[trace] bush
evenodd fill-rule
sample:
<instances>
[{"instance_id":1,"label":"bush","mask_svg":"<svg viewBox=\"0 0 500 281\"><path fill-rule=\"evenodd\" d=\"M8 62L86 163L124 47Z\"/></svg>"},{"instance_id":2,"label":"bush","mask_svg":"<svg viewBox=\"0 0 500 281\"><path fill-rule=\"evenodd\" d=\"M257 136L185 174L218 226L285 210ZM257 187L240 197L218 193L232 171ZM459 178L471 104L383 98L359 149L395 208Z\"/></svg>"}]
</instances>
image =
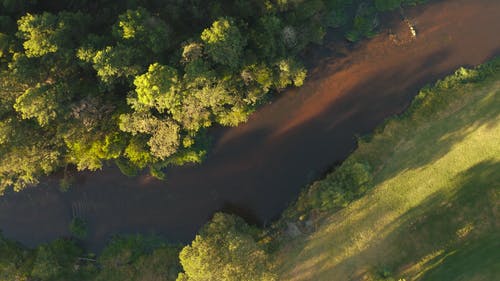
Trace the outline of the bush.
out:
<instances>
[{"instance_id":1,"label":"bush","mask_svg":"<svg viewBox=\"0 0 500 281\"><path fill-rule=\"evenodd\" d=\"M335 209L343 208L352 201L360 196L367 190L372 178L370 166L366 163L362 163L353 161L346 161L342 165L326 176L326 178L315 182L307 189L300 194L298 200L292 207L285 211L285 216L294 217L299 217L301 214L309 212L314 209L325 211Z\"/></svg>"},{"instance_id":2,"label":"bush","mask_svg":"<svg viewBox=\"0 0 500 281\"><path fill-rule=\"evenodd\" d=\"M467 69L462 67L457 70L454 74L436 82L433 86L425 86L414 99L404 116L411 116L414 118L419 118L416 116L421 116L427 118L437 111L445 105L449 104L450 100L456 98L455 92L452 90L467 83L474 82L478 82L488 78L494 73L500 72L500 56L478 67L471 69Z\"/></svg>"}]
</instances>

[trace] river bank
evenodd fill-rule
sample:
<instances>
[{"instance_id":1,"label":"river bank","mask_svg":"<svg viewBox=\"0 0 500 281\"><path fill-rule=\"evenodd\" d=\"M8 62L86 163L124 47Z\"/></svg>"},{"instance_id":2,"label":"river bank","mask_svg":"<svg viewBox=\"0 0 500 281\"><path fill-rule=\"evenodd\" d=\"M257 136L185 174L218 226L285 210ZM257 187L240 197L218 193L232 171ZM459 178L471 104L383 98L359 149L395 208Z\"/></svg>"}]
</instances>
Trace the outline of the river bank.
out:
<instances>
[{"instance_id":1,"label":"river bank","mask_svg":"<svg viewBox=\"0 0 500 281\"><path fill-rule=\"evenodd\" d=\"M10 194L0 199L0 227L6 236L31 245L68 235L68 225L75 210L89 222L90 234L85 242L90 249L100 249L112 233L159 233L172 241L189 241L214 212L220 210L233 211L247 219L264 223L278 217L304 186L327 170L331 164L343 160L355 148L357 135L366 134L387 117L400 112L407 106L420 87L461 67L480 64L500 51L500 38L496 35L500 20L500 3L486 0L461 0L436 2L406 10L407 17L414 22L418 35L415 41L394 40L394 34L403 38L407 27L394 12L392 23L376 37L363 42L347 53L337 50L328 58L317 56L318 65L310 71L309 77L303 88L286 91L276 101L256 112L245 125L222 131L216 138L212 152L204 163L198 166L173 168L167 172L167 182L158 181L148 176L128 178L112 167L96 173L83 173L78 176L76 184L66 193L59 192L57 182L49 181L37 187L18 193Z\"/></svg>"}]
</instances>

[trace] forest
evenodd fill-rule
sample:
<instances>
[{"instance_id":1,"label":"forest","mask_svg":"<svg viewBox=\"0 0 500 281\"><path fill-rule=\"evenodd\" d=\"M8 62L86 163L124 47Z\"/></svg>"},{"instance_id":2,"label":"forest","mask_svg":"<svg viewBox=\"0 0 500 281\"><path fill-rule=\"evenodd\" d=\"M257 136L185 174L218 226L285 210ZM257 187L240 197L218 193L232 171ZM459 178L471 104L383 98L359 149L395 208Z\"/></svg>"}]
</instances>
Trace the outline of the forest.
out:
<instances>
[{"instance_id":1,"label":"forest","mask_svg":"<svg viewBox=\"0 0 500 281\"><path fill-rule=\"evenodd\" d=\"M0 154L0 193L11 188L16 191L38 183L40 177L68 167L93 171L115 162L124 174L132 176L147 168L154 177L164 179L164 169L171 165L202 162L210 146L209 128L216 126L237 126L262 104L269 102L285 88L302 85L308 74L300 56L307 46L321 43L327 29L334 28L351 42L374 35L379 24L379 13L405 5L418 3L422 0L310 0L239 0L235 1L213 0L173 0L85 1L1 0L0 5Z\"/></svg>"}]
</instances>

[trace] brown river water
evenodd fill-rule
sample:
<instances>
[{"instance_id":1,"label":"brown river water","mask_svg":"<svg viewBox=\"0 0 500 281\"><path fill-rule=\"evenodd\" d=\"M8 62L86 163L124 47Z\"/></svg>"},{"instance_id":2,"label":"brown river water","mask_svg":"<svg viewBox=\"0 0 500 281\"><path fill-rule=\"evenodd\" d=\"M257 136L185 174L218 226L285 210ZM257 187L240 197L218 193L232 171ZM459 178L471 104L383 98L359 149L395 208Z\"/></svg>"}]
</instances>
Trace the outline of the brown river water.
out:
<instances>
[{"instance_id":1,"label":"brown river water","mask_svg":"<svg viewBox=\"0 0 500 281\"><path fill-rule=\"evenodd\" d=\"M93 173L80 173L77 182L68 192L59 192L55 180L47 180L38 186L18 193L12 193L0 198L0 227L6 236L31 245L68 235L68 225L74 212L88 220L90 233L85 243L90 249L97 250L103 246L110 235L117 233L154 233L162 235L171 241L188 242L215 211L221 210L238 213L248 220L264 224L276 218L310 181L319 177L334 164L346 158L356 145L356 136L366 134L388 117L404 110L422 86L453 72L457 67L477 65L500 53L500 0L450 0L434 2L404 11L416 28L417 39L411 39L408 28L395 12L386 16L386 23L378 36L349 47L336 43L312 49L306 60L314 62L307 81L302 88L284 91L273 103L263 107L253 115L247 123L235 128L215 130L213 147L206 161L200 165L168 169L166 183L145 175L129 179L112 167Z\"/></svg>"}]
</instances>

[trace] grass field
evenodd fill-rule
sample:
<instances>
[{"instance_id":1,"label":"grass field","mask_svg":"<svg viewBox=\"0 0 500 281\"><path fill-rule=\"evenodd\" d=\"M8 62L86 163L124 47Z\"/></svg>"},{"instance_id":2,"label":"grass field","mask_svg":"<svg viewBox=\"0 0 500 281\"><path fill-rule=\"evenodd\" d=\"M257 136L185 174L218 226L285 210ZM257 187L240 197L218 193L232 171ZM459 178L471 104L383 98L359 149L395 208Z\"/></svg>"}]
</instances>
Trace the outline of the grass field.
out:
<instances>
[{"instance_id":1,"label":"grass field","mask_svg":"<svg viewBox=\"0 0 500 281\"><path fill-rule=\"evenodd\" d=\"M301 236L285 244L277 257L281 280L343 280L427 280L431 281L472 280L499 280L500 274L500 73L497 61L494 73L483 79L467 79L476 72L461 70L455 75L438 83L436 87L424 89L406 115L389 121L368 140L361 143L349 160L369 162L373 168L370 190L362 197L339 211L328 211L312 234Z\"/></svg>"}]
</instances>

